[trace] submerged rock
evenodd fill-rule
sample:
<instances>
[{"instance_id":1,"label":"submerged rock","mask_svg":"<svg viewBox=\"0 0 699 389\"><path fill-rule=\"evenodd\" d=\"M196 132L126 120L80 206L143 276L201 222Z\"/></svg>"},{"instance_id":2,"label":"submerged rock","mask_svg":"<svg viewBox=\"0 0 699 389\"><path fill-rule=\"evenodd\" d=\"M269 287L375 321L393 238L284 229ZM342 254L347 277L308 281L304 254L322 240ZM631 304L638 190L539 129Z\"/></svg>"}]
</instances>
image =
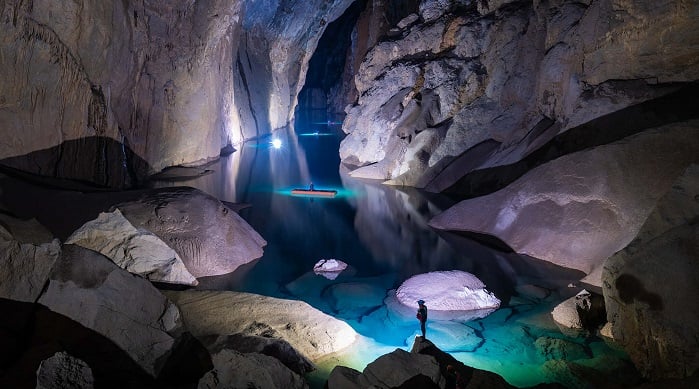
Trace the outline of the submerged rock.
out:
<instances>
[{"instance_id":1,"label":"submerged rock","mask_svg":"<svg viewBox=\"0 0 699 389\"><path fill-rule=\"evenodd\" d=\"M188 270L195 278L230 273L242 265L262 256L266 242L246 221L215 198L197 189L182 187L181 188L163 189L146 194L136 201L121 204L116 206L134 226L151 231L177 252Z\"/></svg>"},{"instance_id":2,"label":"submerged rock","mask_svg":"<svg viewBox=\"0 0 699 389\"><path fill-rule=\"evenodd\" d=\"M97 219L87 222L70 236L65 243L78 245L98 252L104 255L122 268L132 273L140 275L152 281L177 284L194 285L198 284L197 280L188 272L184 264L176 252L155 235L142 229L136 229L117 209L110 213L102 212Z\"/></svg>"},{"instance_id":3,"label":"submerged rock","mask_svg":"<svg viewBox=\"0 0 699 389\"><path fill-rule=\"evenodd\" d=\"M94 379L91 368L83 361L65 352L58 352L51 357L41 362L37 371L37 376L36 389L90 389L94 388Z\"/></svg>"},{"instance_id":4,"label":"submerged rock","mask_svg":"<svg viewBox=\"0 0 699 389\"><path fill-rule=\"evenodd\" d=\"M122 269L100 254L74 245L64 245L61 257L57 261L50 275L48 285L38 301L53 311L68 317L110 339L123 350L150 375L157 376L176 341L171 334L177 333L181 328L179 313L176 306L169 301L149 282Z\"/></svg>"},{"instance_id":5,"label":"submerged rock","mask_svg":"<svg viewBox=\"0 0 699 389\"><path fill-rule=\"evenodd\" d=\"M397 289L396 296L401 303L408 306L417 306L415 301L423 299L429 310L446 311L463 311L487 309L495 310L500 306L500 300L485 289L485 285L476 276L463 271L454 270L425 273L414 276L403 282L401 286Z\"/></svg>"},{"instance_id":6,"label":"submerged rock","mask_svg":"<svg viewBox=\"0 0 699 389\"><path fill-rule=\"evenodd\" d=\"M286 300L246 293L222 291L186 291L182 292L164 291L180 308L187 329L197 336L238 334L283 339L310 360L315 360L323 356L343 349L355 341L356 333L348 324L316 310L305 302Z\"/></svg>"},{"instance_id":7,"label":"submerged rock","mask_svg":"<svg viewBox=\"0 0 699 389\"><path fill-rule=\"evenodd\" d=\"M699 243L699 228L696 222L699 215L699 165L694 164L686 169L658 202L634 240L625 248L609 258L605 263L603 277L603 288L611 334L615 342L621 345L644 377L653 380L673 378L680 379L694 375L699 371L699 340L696 336L699 331L699 289Z\"/></svg>"}]
</instances>

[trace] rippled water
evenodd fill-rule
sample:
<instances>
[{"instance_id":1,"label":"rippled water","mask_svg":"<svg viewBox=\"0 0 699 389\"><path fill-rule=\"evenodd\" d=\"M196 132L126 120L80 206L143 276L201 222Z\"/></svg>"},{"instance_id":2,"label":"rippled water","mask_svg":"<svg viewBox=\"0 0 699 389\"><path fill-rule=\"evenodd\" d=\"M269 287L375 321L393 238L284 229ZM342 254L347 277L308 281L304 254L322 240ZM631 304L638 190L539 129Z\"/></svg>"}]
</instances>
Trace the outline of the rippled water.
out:
<instances>
[{"instance_id":1,"label":"rippled water","mask_svg":"<svg viewBox=\"0 0 699 389\"><path fill-rule=\"evenodd\" d=\"M496 251L463 237L451 234L438 234L427 226L427 221L451 204L450 200L411 189L404 189L351 179L339 173L339 128L326 125L312 125L277 132L271 136L246 144L230 156L209 167L214 173L193 180L161 184L195 186L225 201L251 204L240 213L268 242L262 258L228 275L201 279L199 288L253 292L270 296L302 300L321 310L350 324L361 336L355 346L340 355L329 357L319 363L320 369L309 377L312 386L321 387L331 368L338 364L361 370L374 359L397 348L409 349L420 327L414 317L389 308L386 303L400 284L412 275L437 270L465 270L477 276L503 301L501 308L486 318L471 321L429 320L426 338L467 365L496 372L513 385L528 386L556 380L571 385L568 364L548 360L536 347L536 339L559 338L576 344L575 364L604 373L628 364L623 355L608 348L601 340L594 338L566 338L549 318L553 307L579 290L565 286L581 275L540 261ZM336 258L349 264L349 268L333 281L315 274L312 267L319 259ZM340 192L334 199L298 197L290 196L293 187L307 187L312 181L316 189L334 189ZM271 146L273 137L282 140L279 150Z\"/></svg>"}]
</instances>

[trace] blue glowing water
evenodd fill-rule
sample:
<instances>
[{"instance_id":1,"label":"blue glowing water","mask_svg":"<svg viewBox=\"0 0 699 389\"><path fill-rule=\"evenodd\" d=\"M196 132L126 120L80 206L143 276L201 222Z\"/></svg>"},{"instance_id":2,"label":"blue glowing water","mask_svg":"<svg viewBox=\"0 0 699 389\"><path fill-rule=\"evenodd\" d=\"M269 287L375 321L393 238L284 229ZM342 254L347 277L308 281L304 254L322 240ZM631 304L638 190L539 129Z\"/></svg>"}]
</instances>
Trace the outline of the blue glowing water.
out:
<instances>
[{"instance_id":1,"label":"blue glowing water","mask_svg":"<svg viewBox=\"0 0 699 389\"><path fill-rule=\"evenodd\" d=\"M324 136L297 136L317 132L315 128L278 131L273 136L283 144L279 149L270 146L269 138L248 143L210 168L216 173L184 183L203 190L225 201L252 204L240 213L268 242L262 258L228 275L201 279L199 288L243 291L284 298L299 299L350 324L362 337L349 351L319 362L320 369L309 377L312 386L320 388L331 368L338 364L361 370L374 359L397 348L409 349L420 327L414 317L397 314L386 303L395 288L414 274L440 270L465 270L479 277L504 303L499 310L484 319L465 322L429 320L426 336L440 348L468 365L498 373L513 385L528 386L556 380L568 383L568 367L548 360L535 346L536 339L549 337L564 339L580 346L587 356L575 363L605 372L627 362L624 356L610 349L600 339L566 338L551 321L550 312L555 305L579 291L565 286L580 275L545 263L495 251L462 237L449 234L438 234L427 226L427 220L452 204L449 200L432 195L351 179L339 173L338 146L341 138L337 128L331 125L323 129ZM319 259L335 258L350 264L334 281L315 274L312 267ZM333 189L339 192L336 198L307 198L290 196L290 189L307 186L312 182L316 189Z\"/></svg>"}]
</instances>

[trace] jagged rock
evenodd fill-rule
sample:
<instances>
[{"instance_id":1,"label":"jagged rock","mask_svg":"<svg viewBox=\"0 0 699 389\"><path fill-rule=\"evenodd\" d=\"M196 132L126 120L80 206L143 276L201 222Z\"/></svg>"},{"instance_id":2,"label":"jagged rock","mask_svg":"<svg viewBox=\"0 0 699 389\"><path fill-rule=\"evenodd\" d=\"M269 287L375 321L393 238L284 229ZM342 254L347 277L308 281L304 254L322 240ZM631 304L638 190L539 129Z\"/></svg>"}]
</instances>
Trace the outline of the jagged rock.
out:
<instances>
[{"instance_id":1,"label":"jagged rock","mask_svg":"<svg viewBox=\"0 0 699 389\"><path fill-rule=\"evenodd\" d=\"M0 214L0 266L0 297L19 301L32 302L36 301L45 285L54 264L61 255L61 246L58 239L54 239L46 229L35 221L24 221Z\"/></svg>"},{"instance_id":2,"label":"jagged rock","mask_svg":"<svg viewBox=\"0 0 699 389\"><path fill-rule=\"evenodd\" d=\"M311 307L306 302L286 300L246 293L222 291L163 291L180 309L187 329L197 336L238 334L283 339L303 355L311 360L315 360L325 355L341 350L354 342L356 334L349 325Z\"/></svg>"},{"instance_id":3,"label":"jagged rock","mask_svg":"<svg viewBox=\"0 0 699 389\"><path fill-rule=\"evenodd\" d=\"M127 353L147 372L153 376L157 375L171 350L175 342L171 334L176 334L181 328L178 308L155 289L150 282L128 273L100 254L74 245L64 245L61 256L57 261L50 275L48 286L37 302L56 312L66 316L110 339Z\"/></svg>"},{"instance_id":4,"label":"jagged rock","mask_svg":"<svg viewBox=\"0 0 699 389\"><path fill-rule=\"evenodd\" d=\"M311 371L316 370L314 364L292 347L289 343L282 339L272 338L261 336L234 334L232 335L223 335L219 336L215 335L202 337L202 341L211 353L215 354L224 349L234 350L244 354L253 353L263 354L274 358L278 360L295 373L302 375Z\"/></svg>"},{"instance_id":5,"label":"jagged rock","mask_svg":"<svg viewBox=\"0 0 699 389\"><path fill-rule=\"evenodd\" d=\"M643 376L652 380L689 377L699 371L699 341L694 335L699 333L699 319L695 313L699 311L699 265L696 260L699 256L699 230L696 224L699 208L699 165L689 166L659 201L632 243L605 261L603 277L603 287L608 319L614 341L622 346Z\"/></svg>"},{"instance_id":6,"label":"jagged rock","mask_svg":"<svg viewBox=\"0 0 699 389\"><path fill-rule=\"evenodd\" d=\"M177 252L188 270L195 277L218 275L232 272L240 266L262 256L262 248L267 243L246 221L215 198L197 189L183 187L160 190L146 194L138 200L117 205L126 219L138 228L148 230L156 235Z\"/></svg>"},{"instance_id":7,"label":"jagged rock","mask_svg":"<svg viewBox=\"0 0 699 389\"><path fill-rule=\"evenodd\" d=\"M134 274L140 275L152 281L177 284L194 285L199 283L188 271L177 253L156 236L148 231L135 229L117 208L114 212L107 213L103 212L95 219L86 223L76 231L66 240L65 244L73 244L96 251L104 255L122 268Z\"/></svg>"},{"instance_id":8,"label":"jagged rock","mask_svg":"<svg viewBox=\"0 0 699 389\"><path fill-rule=\"evenodd\" d=\"M356 169L353 176L388 180L388 184L427 187L449 166L456 176L517 162L560 134L602 116L673 91L672 81L691 82L699 78L697 47L697 29L689 15L698 7L694 3L684 11L665 3L632 4L625 2L543 2L525 3L508 0L474 1L429 0L420 3L420 12L425 23L412 25L409 32L378 44L368 52L355 78L360 98L347 112L342 130L349 135L342 141L340 154L343 162ZM678 50L667 57L659 37L671 33L670 45ZM484 144L494 145L485 154L481 148ZM597 21L608 19L615 22L601 25ZM648 55L648 61L638 59Z\"/></svg>"},{"instance_id":9,"label":"jagged rock","mask_svg":"<svg viewBox=\"0 0 699 389\"><path fill-rule=\"evenodd\" d=\"M555 307L551 313L554 321L563 332L571 336L575 336L585 332L589 334L594 335L597 329L605 323L606 319L606 314L604 304L604 298L600 295L583 290L576 295L564 301Z\"/></svg>"},{"instance_id":10,"label":"jagged rock","mask_svg":"<svg viewBox=\"0 0 699 389\"><path fill-rule=\"evenodd\" d=\"M236 351L224 349L213 355L214 369L201 378L198 385L198 389L214 389L218 388L235 389L246 389L252 387L264 389L297 389L309 388L304 379L284 366L277 359L261 354L256 353L242 354Z\"/></svg>"},{"instance_id":11,"label":"jagged rock","mask_svg":"<svg viewBox=\"0 0 699 389\"><path fill-rule=\"evenodd\" d=\"M664 126L635 135L618 142L567 155L535 168L503 189L489 195L463 201L431 220L430 225L439 229L479 232L496 236L517 252L546 260L565 267L596 274L605 259L628 244L637 233L657 201L669 188L685 167L699 158L699 120ZM601 287L600 279L587 277L586 282Z\"/></svg>"},{"instance_id":12,"label":"jagged rock","mask_svg":"<svg viewBox=\"0 0 699 389\"><path fill-rule=\"evenodd\" d=\"M345 262L334 259L322 259L314 265L313 270L315 274L321 275L327 278L332 280L336 278L341 272L347 268L347 264Z\"/></svg>"},{"instance_id":13,"label":"jagged rock","mask_svg":"<svg viewBox=\"0 0 699 389\"><path fill-rule=\"evenodd\" d=\"M428 340L417 337L410 353L399 349L380 357L366 367L362 373L350 368L342 366L336 366L331 372L327 382L328 389L362 389L371 387L386 388L444 388L447 381L447 366L451 365L467 382L467 388L514 388L502 378L494 373L466 366L438 348Z\"/></svg>"},{"instance_id":14,"label":"jagged rock","mask_svg":"<svg viewBox=\"0 0 699 389\"><path fill-rule=\"evenodd\" d=\"M83 361L72 356L65 352L58 352L51 357L41 362L37 371L37 376L36 389L90 389L94 388L94 379L91 368Z\"/></svg>"}]
</instances>

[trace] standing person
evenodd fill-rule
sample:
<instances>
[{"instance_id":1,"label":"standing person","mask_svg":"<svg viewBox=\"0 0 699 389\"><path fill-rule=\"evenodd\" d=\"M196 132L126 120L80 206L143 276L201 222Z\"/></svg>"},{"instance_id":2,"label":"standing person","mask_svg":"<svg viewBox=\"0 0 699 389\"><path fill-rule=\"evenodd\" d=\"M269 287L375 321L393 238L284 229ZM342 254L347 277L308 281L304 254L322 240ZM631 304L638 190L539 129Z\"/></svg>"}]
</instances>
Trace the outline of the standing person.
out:
<instances>
[{"instance_id":1,"label":"standing person","mask_svg":"<svg viewBox=\"0 0 699 389\"><path fill-rule=\"evenodd\" d=\"M427 312L427 308L425 305L425 301L423 300L418 300L417 302L419 306L416 316L420 323L423 340L426 336L426 328Z\"/></svg>"}]
</instances>

